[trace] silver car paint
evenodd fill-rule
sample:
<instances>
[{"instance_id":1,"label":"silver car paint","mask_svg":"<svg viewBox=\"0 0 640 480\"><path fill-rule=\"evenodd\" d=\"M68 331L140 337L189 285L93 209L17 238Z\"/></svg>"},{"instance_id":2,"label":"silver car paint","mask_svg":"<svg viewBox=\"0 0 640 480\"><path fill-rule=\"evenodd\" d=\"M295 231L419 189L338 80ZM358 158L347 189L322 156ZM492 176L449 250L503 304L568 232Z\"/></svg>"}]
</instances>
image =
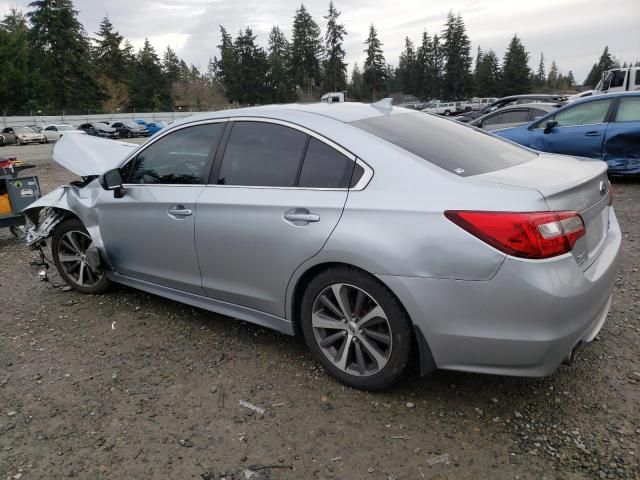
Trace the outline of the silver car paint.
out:
<instances>
[{"instance_id":1,"label":"silver car paint","mask_svg":"<svg viewBox=\"0 0 640 480\"><path fill-rule=\"evenodd\" d=\"M437 367L495 373L538 375L549 374L578 339L590 337L604 318L617 269L620 234L612 207L595 207L609 218L601 245L587 270L582 269L571 254L538 262L509 258L446 220L441 213L446 209L502 210L549 211L556 189L559 202L573 203L560 193L565 189L575 190L573 199L593 199L593 181L599 179L607 167L556 156L542 156L522 166L467 178L459 178L389 143L334 118L354 120L377 114L360 107L334 111L336 104L325 109L301 106L246 109L206 115L183 121L161 133L160 138L182 124L246 115L278 120L322 134L368 164L374 173L364 190L350 192L198 186L201 197L195 199L196 227L171 219L184 229L184 237L176 234L172 245L144 234L128 235L141 224L132 222L106 235L95 213L124 205L112 192L104 192L95 180L83 189L66 189L62 198L49 193L27 211L32 220L43 205L73 212L84 222L108 265L113 266L112 280L292 334L293 298L301 276L312 266L337 262L353 265L374 274L396 294L429 341ZM186 257L190 266L174 278L165 264L122 272L119 255L142 241L153 251L147 259L159 262L167 248L184 249L182 241L192 246ZM281 216L290 208L324 209L321 216L330 217L323 230L308 234L308 226L288 225ZM240 190L244 207L268 204L264 214L254 213L250 223L244 215L234 216L229 204L237 202ZM206 271L200 291L189 273L194 250ZM173 198L146 219L158 231L166 220L166 208ZM311 244L292 248L286 232L303 232ZM292 257L284 268L275 268L271 260L288 260L287 253ZM199 208L210 219L199 229ZM228 242L242 240L241 248L236 253ZM216 232L214 223L219 214L225 221L218 224L223 233ZM159 284L164 269L172 281ZM118 249L103 240L117 237ZM223 278L212 277L218 267L226 274ZM275 253L264 247L284 249ZM395 109L391 114L403 113L404 109ZM545 182L550 190L542 194Z\"/></svg>"}]
</instances>

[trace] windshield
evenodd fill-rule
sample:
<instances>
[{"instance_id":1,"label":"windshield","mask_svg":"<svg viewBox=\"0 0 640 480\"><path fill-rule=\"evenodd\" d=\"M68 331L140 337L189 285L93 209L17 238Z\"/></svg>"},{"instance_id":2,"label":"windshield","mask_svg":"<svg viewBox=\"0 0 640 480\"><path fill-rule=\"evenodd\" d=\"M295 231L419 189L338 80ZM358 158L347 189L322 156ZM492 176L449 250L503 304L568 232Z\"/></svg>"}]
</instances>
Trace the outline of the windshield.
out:
<instances>
[{"instance_id":1,"label":"windshield","mask_svg":"<svg viewBox=\"0 0 640 480\"><path fill-rule=\"evenodd\" d=\"M439 167L462 176L469 176L502 169L526 162L536 157L536 153L518 146L480 130L423 113L408 113L374 117L353 122L351 124L410 152Z\"/></svg>"},{"instance_id":2,"label":"windshield","mask_svg":"<svg viewBox=\"0 0 640 480\"><path fill-rule=\"evenodd\" d=\"M22 134L27 134L36 133L34 130L28 127L14 127L14 129L15 133Z\"/></svg>"},{"instance_id":3,"label":"windshield","mask_svg":"<svg viewBox=\"0 0 640 480\"><path fill-rule=\"evenodd\" d=\"M68 125L58 125L56 126L59 131L67 131L74 130L74 128L72 126Z\"/></svg>"},{"instance_id":4,"label":"windshield","mask_svg":"<svg viewBox=\"0 0 640 480\"><path fill-rule=\"evenodd\" d=\"M134 122L128 122L130 123L125 123L124 125L130 128L137 129L141 128L141 125L138 124Z\"/></svg>"}]
</instances>

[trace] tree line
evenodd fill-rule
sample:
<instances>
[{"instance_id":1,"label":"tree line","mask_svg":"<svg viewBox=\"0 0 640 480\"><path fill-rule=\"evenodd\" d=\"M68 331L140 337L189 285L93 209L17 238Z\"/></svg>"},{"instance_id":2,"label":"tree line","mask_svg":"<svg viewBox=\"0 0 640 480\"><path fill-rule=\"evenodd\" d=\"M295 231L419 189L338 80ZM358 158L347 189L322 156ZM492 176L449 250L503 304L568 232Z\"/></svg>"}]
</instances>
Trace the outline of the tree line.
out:
<instances>
[{"instance_id":1,"label":"tree line","mask_svg":"<svg viewBox=\"0 0 640 480\"><path fill-rule=\"evenodd\" d=\"M79 21L72 0L34 0L25 14L13 8L0 22L0 102L5 114L79 112L204 109L230 102L243 105L317 100L322 93L330 91L347 91L350 99L371 101L396 92L413 95L419 99L461 100L471 96L490 97L521 93L566 90L574 88L575 80L571 70L565 76L553 60L547 73L543 54L535 72L529 66L530 55L517 35L512 38L501 62L493 50L478 48L474 59L471 52L471 42L461 15L448 14L442 30L431 35L425 31L417 44L407 37L397 67L388 63L376 27L372 24L362 48L366 58L361 66L354 62L348 76L344 40L348 33L333 2L329 2L324 32L303 4L295 11L290 40L277 25L270 31L265 49L258 44L256 36L249 26L232 36L224 26L220 26L219 56L211 58L205 72L187 63L169 46L159 55L147 39L138 51L117 31L108 16L103 19L94 35L90 36ZM620 64L606 48L584 82L594 87L603 71Z\"/></svg>"}]
</instances>

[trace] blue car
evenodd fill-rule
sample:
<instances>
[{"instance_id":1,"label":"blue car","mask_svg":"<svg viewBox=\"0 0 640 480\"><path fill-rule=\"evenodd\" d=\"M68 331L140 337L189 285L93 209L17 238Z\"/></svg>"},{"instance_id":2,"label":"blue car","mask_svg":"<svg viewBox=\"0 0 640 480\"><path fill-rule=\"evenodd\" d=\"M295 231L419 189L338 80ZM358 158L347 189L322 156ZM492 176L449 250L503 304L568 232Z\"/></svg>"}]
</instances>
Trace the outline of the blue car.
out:
<instances>
[{"instance_id":1,"label":"blue car","mask_svg":"<svg viewBox=\"0 0 640 480\"><path fill-rule=\"evenodd\" d=\"M600 159L607 162L610 175L640 174L640 92L626 92L594 96L569 104L526 125L494 131L494 134L539 151Z\"/></svg>"},{"instance_id":2,"label":"blue car","mask_svg":"<svg viewBox=\"0 0 640 480\"><path fill-rule=\"evenodd\" d=\"M147 122L143 120L139 119L134 120L134 122L140 125L142 125L146 127L149 132L149 135L153 135L167 126L166 122L161 121L153 122Z\"/></svg>"}]
</instances>

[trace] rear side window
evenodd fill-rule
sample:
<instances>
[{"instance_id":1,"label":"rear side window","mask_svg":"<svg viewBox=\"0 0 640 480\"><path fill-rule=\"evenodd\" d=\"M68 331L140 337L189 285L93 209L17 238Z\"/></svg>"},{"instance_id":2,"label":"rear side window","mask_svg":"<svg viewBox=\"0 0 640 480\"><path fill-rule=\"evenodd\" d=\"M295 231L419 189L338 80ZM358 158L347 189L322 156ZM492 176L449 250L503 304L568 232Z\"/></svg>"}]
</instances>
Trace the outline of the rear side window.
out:
<instances>
[{"instance_id":1,"label":"rear side window","mask_svg":"<svg viewBox=\"0 0 640 480\"><path fill-rule=\"evenodd\" d=\"M305 133L291 128L275 124L259 122L241 122L234 123L225 151L219 176L218 183L228 185L251 186L296 187L297 176L307 143L308 137Z\"/></svg>"},{"instance_id":2,"label":"rear side window","mask_svg":"<svg viewBox=\"0 0 640 480\"><path fill-rule=\"evenodd\" d=\"M548 112L545 111L540 109L532 108L530 114L530 120L533 120L541 117L547 114Z\"/></svg>"},{"instance_id":3,"label":"rear side window","mask_svg":"<svg viewBox=\"0 0 640 480\"><path fill-rule=\"evenodd\" d=\"M314 188L348 188L353 171L354 162L344 155L328 145L312 137L308 146L299 180L299 187Z\"/></svg>"},{"instance_id":4,"label":"rear side window","mask_svg":"<svg viewBox=\"0 0 640 480\"><path fill-rule=\"evenodd\" d=\"M482 125L511 124L509 123L527 122L529 115L528 110L513 110L508 112L498 113L482 122Z\"/></svg>"},{"instance_id":5,"label":"rear side window","mask_svg":"<svg viewBox=\"0 0 640 480\"><path fill-rule=\"evenodd\" d=\"M640 86L640 69L635 71L635 84L636 86Z\"/></svg>"},{"instance_id":6,"label":"rear side window","mask_svg":"<svg viewBox=\"0 0 640 480\"><path fill-rule=\"evenodd\" d=\"M580 104L556 114L554 119L559 127L564 127L604 123L610 106L613 100L609 99L608 100L592 101L584 104Z\"/></svg>"},{"instance_id":7,"label":"rear side window","mask_svg":"<svg viewBox=\"0 0 640 480\"><path fill-rule=\"evenodd\" d=\"M616 116L616 122L640 121L640 97L632 97L628 98L624 98L620 99L620 102Z\"/></svg>"},{"instance_id":8,"label":"rear side window","mask_svg":"<svg viewBox=\"0 0 640 480\"><path fill-rule=\"evenodd\" d=\"M439 167L462 176L469 176L502 169L523 163L536 157L536 153L484 132L451 121L420 113L404 113L369 118L350 123L351 125L368 132L422 158Z\"/></svg>"}]
</instances>

